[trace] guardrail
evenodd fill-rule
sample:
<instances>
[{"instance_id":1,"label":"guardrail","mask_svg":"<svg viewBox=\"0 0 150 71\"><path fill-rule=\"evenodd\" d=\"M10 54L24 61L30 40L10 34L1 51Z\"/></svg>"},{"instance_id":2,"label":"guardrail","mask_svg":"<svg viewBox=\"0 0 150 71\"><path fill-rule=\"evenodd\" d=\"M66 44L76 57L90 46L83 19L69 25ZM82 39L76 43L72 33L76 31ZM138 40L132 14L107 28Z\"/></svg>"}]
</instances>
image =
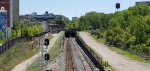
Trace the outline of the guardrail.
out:
<instances>
[{"instance_id":1,"label":"guardrail","mask_svg":"<svg viewBox=\"0 0 150 71\"><path fill-rule=\"evenodd\" d=\"M85 43L79 35L78 36L77 34L76 39L80 45L85 47L92 55L93 57L94 55L94 59L95 58L97 62L94 63L101 66L98 68L101 68L105 71L111 71L108 61L105 61L102 56L99 55Z\"/></svg>"}]
</instances>

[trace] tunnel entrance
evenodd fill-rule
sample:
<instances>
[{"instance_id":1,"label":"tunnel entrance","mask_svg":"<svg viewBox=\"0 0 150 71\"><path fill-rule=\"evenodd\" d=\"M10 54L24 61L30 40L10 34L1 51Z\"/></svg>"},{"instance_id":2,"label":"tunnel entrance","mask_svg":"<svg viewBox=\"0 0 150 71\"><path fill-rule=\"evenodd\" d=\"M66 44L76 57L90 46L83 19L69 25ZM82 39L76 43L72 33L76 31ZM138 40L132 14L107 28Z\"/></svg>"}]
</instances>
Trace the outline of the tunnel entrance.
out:
<instances>
[{"instance_id":1,"label":"tunnel entrance","mask_svg":"<svg viewBox=\"0 0 150 71\"><path fill-rule=\"evenodd\" d=\"M65 33L65 37L67 38L72 37L76 37L77 32L74 30L66 30Z\"/></svg>"}]
</instances>

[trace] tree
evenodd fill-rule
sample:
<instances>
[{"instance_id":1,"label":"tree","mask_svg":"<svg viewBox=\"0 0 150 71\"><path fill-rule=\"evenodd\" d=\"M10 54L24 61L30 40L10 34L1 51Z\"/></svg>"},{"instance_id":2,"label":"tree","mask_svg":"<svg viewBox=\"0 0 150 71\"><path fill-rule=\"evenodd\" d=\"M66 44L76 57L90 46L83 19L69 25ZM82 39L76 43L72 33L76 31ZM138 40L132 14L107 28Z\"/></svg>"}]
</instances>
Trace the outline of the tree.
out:
<instances>
[{"instance_id":1,"label":"tree","mask_svg":"<svg viewBox=\"0 0 150 71\"><path fill-rule=\"evenodd\" d=\"M79 27L77 26L79 26L78 21L73 21L68 24L68 29L71 29L78 30Z\"/></svg>"},{"instance_id":2,"label":"tree","mask_svg":"<svg viewBox=\"0 0 150 71\"><path fill-rule=\"evenodd\" d=\"M138 52L138 55L143 53L147 56L150 51L150 7L144 4L139 4L141 5L134 6L122 11L114 13L115 14L107 14L95 12L94 11L86 13L85 15L80 17L78 23L79 26L77 27L81 30L91 30L91 34L97 36L99 38L104 38L106 39L106 43L110 43L110 45L116 46L116 47L124 49L130 51L132 53L137 54ZM74 26L73 24L72 26Z\"/></svg>"},{"instance_id":3,"label":"tree","mask_svg":"<svg viewBox=\"0 0 150 71\"><path fill-rule=\"evenodd\" d=\"M33 36L42 32L43 32L43 30L41 26L40 27L40 23L37 22L33 23L32 23L28 21L14 21L14 27L11 29L13 29L11 33L12 38L13 37L26 36Z\"/></svg>"},{"instance_id":4,"label":"tree","mask_svg":"<svg viewBox=\"0 0 150 71\"><path fill-rule=\"evenodd\" d=\"M132 7L131 6L128 10L132 12L133 15L136 15L145 16L150 14L150 7L147 5L143 3L144 4L140 4L136 6Z\"/></svg>"}]
</instances>

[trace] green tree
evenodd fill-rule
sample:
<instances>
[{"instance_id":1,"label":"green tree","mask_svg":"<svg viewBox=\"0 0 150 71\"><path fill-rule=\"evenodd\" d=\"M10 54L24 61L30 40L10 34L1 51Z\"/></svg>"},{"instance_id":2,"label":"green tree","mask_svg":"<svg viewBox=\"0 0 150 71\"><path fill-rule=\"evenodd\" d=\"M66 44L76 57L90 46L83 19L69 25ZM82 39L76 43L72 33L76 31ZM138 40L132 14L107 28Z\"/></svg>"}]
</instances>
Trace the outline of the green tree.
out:
<instances>
[{"instance_id":1,"label":"green tree","mask_svg":"<svg viewBox=\"0 0 150 71\"><path fill-rule=\"evenodd\" d=\"M37 22L33 23L32 23L28 21L14 21L14 25L12 29L13 29L11 33L12 38L13 37L26 36L33 36L42 32L43 32L43 30L41 26L40 27L40 23Z\"/></svg>"},{"instance_id":2,"label":"green tree","mask_svg":"<svg viewBox=\"0 0 150 71\"><path fill-rule=\"evenodd\" d=\"M139 5L132 7L131 6L128 10L132 12L133 15L136 15L145 16L150 14L150 7L148 5L144 4L139 4Z\"/></svg>"},{"instance_id":3,"label":"green tree","mask_svg":"<svg viewBox=\"0 0 150 71\"><path fill-rule=\"evenodd\" d=\"M108 43L111 45L113 45L120 48L125 49L135 54L142 55L144 55L143 54L148 56L148 55L150 51L150 7L144 4L139 4L141 5L134 6L122 11L112 14L107 14L95 12L89 12L85 14L86 15L80 17L78 21L78 28L81 30L91 30L91 34L96 36L99 38L104 38L106 39L106 43ZM72 26L71 27L75 28L75 23L74 23L70 25Z\"/></svg>"}]
</instances>

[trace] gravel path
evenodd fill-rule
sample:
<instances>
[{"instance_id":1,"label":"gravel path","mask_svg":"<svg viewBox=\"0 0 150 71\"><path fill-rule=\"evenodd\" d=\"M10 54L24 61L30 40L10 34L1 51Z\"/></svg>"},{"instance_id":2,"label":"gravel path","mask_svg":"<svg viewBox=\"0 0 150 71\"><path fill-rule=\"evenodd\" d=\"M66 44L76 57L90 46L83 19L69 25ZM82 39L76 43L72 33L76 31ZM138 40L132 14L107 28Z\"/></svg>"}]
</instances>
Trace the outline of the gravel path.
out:
<instances>
[{"instance_id":1,"label":"gravel path","mask_svg":"<svg viewBox=\"0 0 150 71\"><path fill-rule=\"evenodd\" d=\"M32 64L32 62L38 58L39 54L40 54L42 53L38 53L36 54L32 57L26 60L19 64L14 67L11 71L25 71L28 66ZM49 51L51 46L52 47L53 46L55 42L58 38L60 35L60 34L55 35L57 34L53 35L54 37L50 40L50 44L48 49Z\"/></svg>"},{"instance_id":2,"label":"gravel path","mask_svg":"<svg viewBox=\"0 0 150 71\"><path fill-rule=\"evenodd\" d=\"M82 49L78 46L78 47L74 45L78 43L75 42L75 38L65 38L65 39L64 43L65 41L64 48L63 46L61 47L62 49L63 47L62 52L55 60L50 63L49 63L47 67L48 67L47 70L58 71L66 71L66 65L67 67L66 62L66 58L67 60L66 56L67 48L69 47L70 49L71 47L71 52L73 60L73 63L74 67L73 65L74 71L92 71L91 67L90 69L89 66L89 65L84 56L86 56L81 53ZM67 45L67 39L70 44L71 42L70 47Z\"/></svg>"},{"instance_id":3,"label":"gravel path","mask_svg":"<svg viewBox=\"0 0 150 71\"><path fill-rule=\"evenodd\" d=\"M108 61L108 63L112 65L112 67L116 69L116 71L150 71L150 64L148 64L144 63L129 59L130 58L125 57L120 54L115 53L117 52L112 51L103 44L100 44L95 41L90 35L89 33L85 32L79 32L80 37L84 40L85 43L89 46L100 55L102 56L104 60Z\"/></svg>"},{"instance_id":4,"label":"gravel path","mask_svg":"<svg viewBox=\"0 0 150 71\"><path fill-rule=\"evenodd\" d=\"M47 69L47 70L58 71L65 71L65 50L63 46L61 46L62 50L60 51L62 51L59 56L54 59L53 61L48 64ZM66 46L66 44L63 45Z\"/></svg>"}]
</instances>

